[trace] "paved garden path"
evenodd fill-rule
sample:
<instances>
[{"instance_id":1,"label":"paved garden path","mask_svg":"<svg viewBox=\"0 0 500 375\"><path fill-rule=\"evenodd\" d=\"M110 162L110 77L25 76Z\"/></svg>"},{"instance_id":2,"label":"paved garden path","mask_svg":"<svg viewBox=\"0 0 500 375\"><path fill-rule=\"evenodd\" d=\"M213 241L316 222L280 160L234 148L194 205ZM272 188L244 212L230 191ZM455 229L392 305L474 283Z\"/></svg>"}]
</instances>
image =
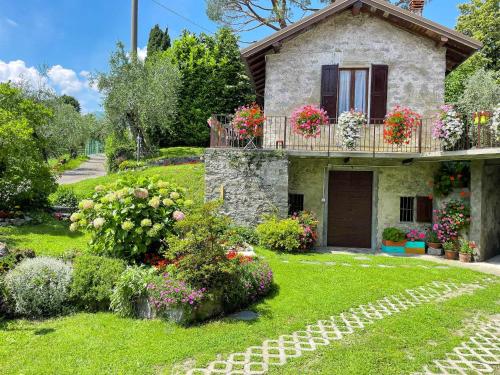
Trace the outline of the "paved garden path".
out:
<instances>
[{"instance_id":1,"label":"paved garden path","mask_svg":"<svg viewBox=\"0 0 500 375\"><path fill-rule=\"evenodd\" d=\"M235 374L254 375L267 373L271 366L281 366L286 364L290 359L299 357L308 352L317 350L358 331L373 323L388 316L401 313L409 309L427 303L443 301L460 295L473 293L475 290L484 288L492 280L484 279L479 282L473 283L460 283L435 281L425 285L405 290L398 294L385 297L374 302L354 307L338 315L327 317L307 326L304 330L282 335L273 340L266 340L259 346L252 346L241 352L231 354L224 359L215 360L206 367L202 368L195 368L188 371L188 375L210 375L219 374L230 375Z\"/></svg>"},{"instance_id":2,"label":"paved garden path","mask_svg":"<svg viewBox=\"0 0 500 375\"><path fill-rule=\"evenodd\" d=\"M99 177L106 175L105 166L105 156L102 154L98 154L94 155L91 155L87 161L83 163L77 168L73 170L66 171L58 178L58 183L63 185L68 184L74 183L91 178Z\"/></svg>"}]
</instances>

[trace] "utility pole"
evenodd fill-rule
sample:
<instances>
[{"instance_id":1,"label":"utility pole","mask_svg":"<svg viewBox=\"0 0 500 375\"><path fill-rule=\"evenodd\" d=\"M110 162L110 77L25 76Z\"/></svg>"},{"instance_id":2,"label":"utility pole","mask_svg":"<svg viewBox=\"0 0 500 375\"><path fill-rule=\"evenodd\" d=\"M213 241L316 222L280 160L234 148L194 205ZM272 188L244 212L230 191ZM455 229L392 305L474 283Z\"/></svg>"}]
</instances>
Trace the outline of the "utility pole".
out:
<instances>
[{"instance_id":1,"label":"utility pole","mask_svg":"<svg viewBox=\"0 0 500 375\"><path fill-rule=\"evenodd\" d=\"M137 59L137 34L138 12L138 0L132 0L131 5L131 55L133 59Z\"/></svg>"}]
</instances>

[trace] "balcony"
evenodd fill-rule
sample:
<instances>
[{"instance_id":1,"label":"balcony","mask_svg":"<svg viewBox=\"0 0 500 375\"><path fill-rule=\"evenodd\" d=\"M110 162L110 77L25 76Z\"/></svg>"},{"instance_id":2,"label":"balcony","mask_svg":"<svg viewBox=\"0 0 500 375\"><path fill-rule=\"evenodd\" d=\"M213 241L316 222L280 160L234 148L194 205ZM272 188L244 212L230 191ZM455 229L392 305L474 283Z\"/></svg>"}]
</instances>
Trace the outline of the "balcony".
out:
<instances>
[{"instance_id":1,"label":"balcony","mask_svg":"<svg viewBox=\"0 0 500 375\"><path fill-rule=\"evenodd\" d=\"M360 137L353 147L346 148L341 142L341 133L336 119L330 119L329 124L321 126L321 133L315 138L306 138L294 132L288 117L267 116L263 126L262 135L250 140L241 138L231 123L232 117L225 115L215 115L211 118L210 143L211 148L263 149L268 150L281 149L293 154L318 154L322 156L338 156L342 155L357 156L379 156L386 155L394 157L410 157L425 155L441 155L446 153L479 155L484 154L491 154L500 155L500 141L496 139L489 124L472 124L472 120L467 122L462 137L451 147L445 147L440 140L433 137L432 132L434 118L423 118L419 126L415 128L407 144L397 145L388 143L384 139L384 128L383 119L375 120L361 128Z\"/></svg>"}]
</instances>

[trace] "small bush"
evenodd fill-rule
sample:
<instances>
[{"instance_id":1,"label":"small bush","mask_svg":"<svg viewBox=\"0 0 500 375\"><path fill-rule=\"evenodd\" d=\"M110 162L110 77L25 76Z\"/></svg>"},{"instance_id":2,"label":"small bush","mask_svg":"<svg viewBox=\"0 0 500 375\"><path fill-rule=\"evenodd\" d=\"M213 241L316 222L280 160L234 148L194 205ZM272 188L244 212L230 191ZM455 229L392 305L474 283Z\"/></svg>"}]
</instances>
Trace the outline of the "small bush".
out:
<instances>
[{"instance_id":1,"label":"small bush","mask_svg":"<svg viewBox=\"0 0 500 375\"><path fill-rule=\"evenodd\" d=\"M75 257L73 264L74 269L73 274L73 280L71 286L71 296L81 308L90 311L106 310L109 309L111 296L113 292L113 288L122 273L125 269L125 264L122 260L89 255Z\"/></svg>"},{"instance_id":2,"label":"small bush","mask_svg":"<svg viewBox=\"0 0 500 375\"><path fill-rule=\"evenodd\" d=\"M243 226L238 226L234 225L229 227L229 228L224 235L224 241L226 241L228 246L231 247L241 245L245 243L250 244L258 244L258 238L256 233L254 229L249 227Z\"/></svg>"},{"instance_id":3,"label":"small bush","mask_svg":"<svg viewBox=\"0 0 500 375\"><path fill-rule=\"evenodd\" d=\"M191 201L183 199L185 190L174 185L160 180L156 177L150 178L124 179L107 186L96 186L92 199L83 200L79 205L80 210L69 217L72 222L70 229L75 230L82 229L92 234L90 245L91 250L98 255L135 260L141 259L144 254L149 251L160 252L165 246L163 239L172 233L174 222L184 219L184 214L181 210L191 205Z\"/></svg>"},{"instance_id":4,"label":"small bush","mask_svg":"<svg viewBox=\"0 0 500 375\"><path fill-rule=\"evenodd\" d=\"M169 247L166 253L166 257L175 262L176 266L177 277L195 288L202 288L217 289L226 284L235 268L226 256L226 249L223 242L223 236L230 224L230 219L217 212L218 204L211 202L189 215L183 220L178 222L175 227L179 236L170 236L167 240Z\"/></svg>"},{"instance_id":5,"label":"small bush","mask_svg":"<svg viewBox=\"0 0 500 375\"><path fill-rule=\"evenodd\" d=\"M400 242L405 240L406 239L406 235L404 231L398 228L394 227L389 227L384 229L383 234L382 236L384 241L385 240L395 242Z\"/></svg>"},{"instance_id":6,"label":"small bush","mask_svg":"<svg viewBox=\"0 0 500 375\"><path fill-rule=\"evenodd\" d=\"M16 313L30 317L43 317L56 315L64 312L66 308L66 303L69 297L72 270L70 265L60 260L47 257L37 257L39 258L26 259L13 269L6 274L4 282L6 292L10 301L12 301L11 309Z\"/></svg>"},{"instance_id":7,"label":"small bush","mask_svg":"<svg viewBox=\"0 0 500 375\"><path fill-rule=\"evenodd\" d=\"M301 238L304 234L304 230L300 224L299 221L292 218L282 219L273 216L257 226L256 231L259 238L259 243L264 246L274 250L289 252L295 252L301 250Z\"/></svg>"},{"instance_id":8,"label":"small bush","mask_svg":"<svg viewBox=\"0 0 500 375\"><path fill-rule=\"evenodd\" d=\"M233 259L238 263L232 282L227 284L224 289L223 294L224 309L227 311L232 311L245 306L257 300L261 297L267 295L271 290L273 279L273 274L269 264L257 258L247 258L239 256Z\"/></svg>"},{"instance_id":9,"label":"small bush","mask_svg":"<svg viewBox=\"0 0 500 375\"><path fill-rule=\"evenodd\" d=\"M109 135L105 142L105 153L107 161L107 167L108 171L113 172L118 170L120 164L124 161L129 159L133 159L136 151L136 146L133 141L124 137L119 137L114 134Z\"/></svg>"},{"instance_id":10,"label":"small bush","mask_svg":"<svg viewBox=\"0 0 500 375\"><path fill-rule=\"evenodd\" d=\"M12 269L19 263L23 260L27 258L35 258L35 252L30 249L11 249L9 254L0 258L0 275Z\"/></svg>"},{"instance_id":11,"label":"small bush","mask_svg":"<svg viewBox=\"0 0 500 375\"><path fill-rule=\"evenodd\" d=\"M141 168L145 166L145 163L141 161L138 162L134 160L124 160L124 161L120 163L118 169L121 171L132 170Z\"/></svg>"},{"instance_id":12,"label":"small bush","mask_svg":"<svg viewBox=\"0 0 500 375\"><path fill-rule=\"evenodd\" d=\"M310 250L313 247L317 240L317 231L318 221L314 215L310 212L306 211L303 211L293 215L292 218L298 221L303 230L303 234L299 237L300 245L300 249L304 251Z\"/></svg>"},{"instance_id":13,"label":"small bush","mask_svg":"<svg viewBox=\"0 0 500 375\"><path fill-rule=\"evenodd\" d=\"M72 188L67 187L61 184L55 192L50 197L51 204L56 206L71 207L77 207L78 203L78 198L74 192Z\"/></svg>"},{"instance_id":14,"label":"small bush","mask_svg":"<svg viewBox=\"0 0 500 375\"><path fill-rule=\"evenodd\" d=\"M153 283L160 277L154 268L131 266L126 269L120 276L117 281L111 297L111 302L110 306L112 310L122 316L127 317L134 316L135 303L142 297L148 297L148 284Z\"/></svg>"}]
</instances>

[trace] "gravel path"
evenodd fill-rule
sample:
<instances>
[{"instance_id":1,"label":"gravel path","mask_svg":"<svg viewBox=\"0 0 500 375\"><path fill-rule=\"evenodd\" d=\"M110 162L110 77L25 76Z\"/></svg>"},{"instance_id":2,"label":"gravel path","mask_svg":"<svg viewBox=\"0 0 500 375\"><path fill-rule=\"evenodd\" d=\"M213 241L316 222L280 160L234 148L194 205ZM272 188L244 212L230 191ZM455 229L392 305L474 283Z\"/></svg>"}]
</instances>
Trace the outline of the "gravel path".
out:
<instances>
[{"instance_id":1,"label":"gravel path","mask_svg":"<svg viewBox=\"0 0 500 375\"><path fill-rule=\"evenodd\" d=\"M75 183L86 179L98 177L106 175L105 166L105 156L102 154L90 155L89 160L81 164L78 168L64 172L58 179L58 183L62 185L67 184Z\"/></svg>"}]
</instances>

